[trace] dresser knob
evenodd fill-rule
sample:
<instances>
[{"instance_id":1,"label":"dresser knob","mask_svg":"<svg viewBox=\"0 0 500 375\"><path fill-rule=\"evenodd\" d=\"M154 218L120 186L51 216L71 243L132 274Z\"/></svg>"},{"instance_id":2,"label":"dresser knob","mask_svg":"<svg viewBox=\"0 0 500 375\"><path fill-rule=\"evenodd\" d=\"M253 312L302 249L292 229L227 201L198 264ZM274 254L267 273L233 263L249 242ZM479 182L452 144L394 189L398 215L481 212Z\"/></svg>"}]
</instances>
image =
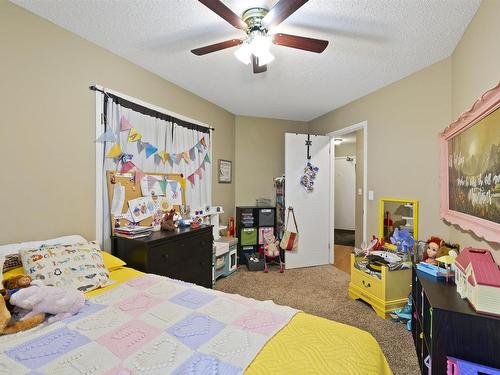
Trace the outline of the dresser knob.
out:
<instances>
[{"instance_id":1,"label":"dresser knob","mask_svg":"<svg viewBox=\"0 0 500 375\"><path fill-rule=\"evenodd\" d=\"M164 261L167 261L168 259L168 253L164 253L163 255L162 253L162 257Z\"/></svg>"}]
</instances>

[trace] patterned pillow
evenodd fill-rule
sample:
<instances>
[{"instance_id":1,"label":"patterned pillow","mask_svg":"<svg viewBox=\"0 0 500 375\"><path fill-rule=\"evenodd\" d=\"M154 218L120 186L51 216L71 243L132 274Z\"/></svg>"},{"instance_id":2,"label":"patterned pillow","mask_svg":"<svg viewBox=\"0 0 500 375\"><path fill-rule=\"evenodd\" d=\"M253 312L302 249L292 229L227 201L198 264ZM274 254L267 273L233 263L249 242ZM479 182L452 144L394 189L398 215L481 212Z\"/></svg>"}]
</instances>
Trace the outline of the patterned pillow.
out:
<instances>
[{"instance_id":1,"label":"patterned pillow","mask_svg":"<svg viewBox=\"0 0 500 375\"><path fill-rule=\"evenodd\" d=\"M20 250L20 254L25 273L29 275L34 279L42 279L45 285L49 285L66 288L77 289L85 292L109 285L113 282L109 278L109 273L104 263L98 243L92 242L69 245L44 245L39 248Z\"/></svg>"},{"instance_id":2,"label":"patterned pillow","mask_svg":"<svg viewBox=\"0 0 500 375\"><path fill-rule=\"evenodd\" d=\"M22 266L20 255L16 253L17 254L9 254L5 255L5 259L3 265L2 273L4 273L11 270Z\"/></svg>"}]
</instances>

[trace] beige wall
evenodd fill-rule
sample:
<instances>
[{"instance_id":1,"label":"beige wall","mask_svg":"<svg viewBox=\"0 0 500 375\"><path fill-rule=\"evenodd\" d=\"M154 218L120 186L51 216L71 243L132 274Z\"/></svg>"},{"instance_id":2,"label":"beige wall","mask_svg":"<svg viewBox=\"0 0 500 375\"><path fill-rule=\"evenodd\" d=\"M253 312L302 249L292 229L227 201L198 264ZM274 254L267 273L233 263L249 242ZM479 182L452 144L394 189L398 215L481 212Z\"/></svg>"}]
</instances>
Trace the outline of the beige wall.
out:
<instances>
[{"instance_id":1,"label":"beige wall","mask_svg":"<svg viewBox=\"0 0 500 375\"><path fill-rule=\"evenodd\" d=\"M2 171L1 196L3 200L3 213L0 219L0 244L16 241L40 239L73 233L78 233L90 239L95 237L95 129L95 94L87 88L92 84L100 84L211 125L216 128L213 140L214 164L219 158L234 160L234 115L67 31L6 1L0 1L0 81L2 85L0 96L2 125L0 126ZM231 215L234 208L234 184L218 184L214 177L213 192L213 204L222 205Z\"/></svg>"},{"instance_id":2,"label":"beige wall","mask_svg":"<svg viewBox=\"0 0 500 375\"><path fill-rule=\"evenodd\" d=\"M335 146L335 157L356 156L356 143L344 143L339 145Z\"/></svg>"},{"instance_id":3,"label":"beige wall","mask_svg":"<svg viewBox=\"0 0 500 375\"><path fill-rule=\"evenodd\" d=\"M236 205L255 205L256 198L270 198L274 204L275 192L272 178L284 175L284 134L287 132L308 133L307 123L301 122L260 118L241 116L236 116L236 137L235 141L236 159L236 168L235 172L236 178Z\"/></svg>"},{"instance_id":4,"label":"beige wall","mask_svg":"<svg viewBox=\"0 0 500 375\"><path fill-rule=\"evenodd\" d=\"M500 33L500 23L498 19L500 12L500 1L494 0L483 0L482 4L463 36L452 56L451 70L452 74L452 90L451 94L452 116L453 121L462 113L470 108L477 98L489 89L497 85L500 80L500 44L498 40ZM450 236L453 240L463 244L485 248L492 247L500 251L500 244L487 243L455 226L450 226ZM500 262L500 252L496 252L496 257Z\"/></svg>"},{"instance_id":5,"label":"beige wall","mask_svg":"<svg viewBox=\"0 0 500 375\"><path fill-rule=\"evenodd\" d=\"M374 191L375 201L368 201L367 220L367 235L378 234L379 198L388 197L420 200L419 237L424 238L433 235L448 236L448 227L439 219L438 159L438 132L449 123L451 107L450 93L451 89L451 59L446 59L393 84L357 100L310 122L311 132L323 134L364 121L368 121L368 189Z\"/></svg>"}]
</instances>

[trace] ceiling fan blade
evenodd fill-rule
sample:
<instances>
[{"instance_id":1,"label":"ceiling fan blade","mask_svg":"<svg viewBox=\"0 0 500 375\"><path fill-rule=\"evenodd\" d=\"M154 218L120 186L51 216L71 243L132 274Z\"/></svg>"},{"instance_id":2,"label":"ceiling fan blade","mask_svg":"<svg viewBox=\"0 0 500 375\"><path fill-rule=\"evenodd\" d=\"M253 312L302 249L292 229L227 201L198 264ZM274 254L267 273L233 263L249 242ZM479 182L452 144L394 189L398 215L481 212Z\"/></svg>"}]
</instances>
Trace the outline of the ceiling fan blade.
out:
<instances>
[{"instance_id":1,"label":"ceiling fan blade","mask_svg":"<svg viewBox=\"0 0 500 375\"><path fill-rule=\"evenodd\" d=\"M279 33L272 36L272 40L274 44L308 51L311 52L320 53L324 51L329 43L328 41L286 34Z\"/></svg>"},{"instance_id":2,"label":"ceiling fan blade","mask_svg":"<svg viewBox=\"0 0 500 375\"><path fill-rule=\"evenodd\" d=\"M259 66L258 59L258 57L254 55L252 55L252 58L253 72L256 74L262 73L267 71L267 65L265 65Z\"/></svg>"},{"instance_id":3,"label":"ceiling fan blade","mask_svg":"<svg viewBox=\"0 0 500 375\"><path fill-rule=\"evenodd\" d=\"M244 30L247 28L247 24L237 15L232 11L223 3L219 0L198 0L203 4L211 10L236 28Z\"/></svg>"},{"instance_id":4,"label":"ceiling fan blade","mask_svg":"<svg viewBox=\"0 0 500 375\"><path fill-rule=\"evenodd\" d=\"M226 41L206 46L191 50L192 53L198 56L199 56L214 52L233 47L241 44L244 42L240 39L232 39Z\"/></svg>"},{"instance_id":5,"label":"ceiling fan blade","mask_svg":"<svg viewBox=\"0 0 500 375\"><path fill-rule=\"evenodd\" d=\"M268 30L276 26L286 19L309 0L280 0L265 16L261 21Z\"/></svg>"}]
</instances>

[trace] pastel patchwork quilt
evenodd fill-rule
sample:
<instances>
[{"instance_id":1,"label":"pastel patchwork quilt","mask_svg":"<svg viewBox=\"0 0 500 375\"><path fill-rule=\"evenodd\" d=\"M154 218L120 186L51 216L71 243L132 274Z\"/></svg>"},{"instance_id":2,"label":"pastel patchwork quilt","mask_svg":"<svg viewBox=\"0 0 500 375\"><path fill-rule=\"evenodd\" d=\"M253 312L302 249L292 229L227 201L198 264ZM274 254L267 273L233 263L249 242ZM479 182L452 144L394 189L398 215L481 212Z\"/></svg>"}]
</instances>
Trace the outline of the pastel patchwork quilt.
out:
<instances>
[{"instance_id":1,"label":"pastel patchwork quilt","mask_svg":"<svg viewBox=\"0 0 500 375\"><path fill-rule=\"evenodd\" d=\"M145 275L129 281L105 293L93 297L79 314L59 322L14 335L0 336L0 374L89 374L123 375L134 374L214 374L229 375L242 373L269 340L288 323L298 311L292 308L207 289L191 284L154 275Z\"/></svg>"}]
</instances>

